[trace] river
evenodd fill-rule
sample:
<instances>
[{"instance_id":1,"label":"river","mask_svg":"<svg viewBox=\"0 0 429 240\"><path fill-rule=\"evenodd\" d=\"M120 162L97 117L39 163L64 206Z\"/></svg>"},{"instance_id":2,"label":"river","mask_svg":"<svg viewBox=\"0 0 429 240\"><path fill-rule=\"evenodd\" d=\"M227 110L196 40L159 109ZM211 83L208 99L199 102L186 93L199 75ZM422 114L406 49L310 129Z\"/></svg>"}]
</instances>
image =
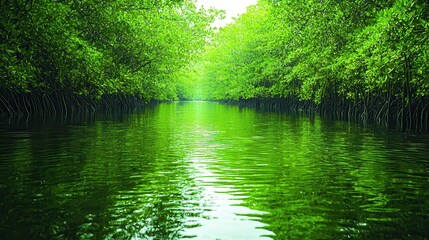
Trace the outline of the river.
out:
<instances>
[{"instance_id":1,"label":"river","mask_svg":"<svg viewBox=\"0 0 429 240\"><path fill-rule=\"evenodd\" d=\"M267 112L210 102L177 102L160 104L137 111L126 113L114 112L62 119L44 119L25 121L21 124L2 121L0 127L0 234L2 239L427 239L429 232L429 136L382 130L371 126L284 113Z\"/></svg>"}]
</instances>

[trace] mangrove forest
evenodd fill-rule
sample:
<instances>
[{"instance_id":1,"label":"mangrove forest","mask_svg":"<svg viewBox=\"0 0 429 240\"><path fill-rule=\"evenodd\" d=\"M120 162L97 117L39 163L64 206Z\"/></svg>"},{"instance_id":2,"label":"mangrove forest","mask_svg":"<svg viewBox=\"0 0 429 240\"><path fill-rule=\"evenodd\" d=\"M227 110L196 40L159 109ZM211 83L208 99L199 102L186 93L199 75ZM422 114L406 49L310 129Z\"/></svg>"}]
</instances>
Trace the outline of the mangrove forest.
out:
<instances>
[{"instance_id":1,"label":"mangrove forest","mask_svg":"<svg viewBox=\"0 0 429 240\"><path fill-rule=\"evenodd\" d=\"M11 0L1 4L0 39L0 113L12 116L43 112L63 112L84 108L97 109L115 106L129 106L154 101L189 100L193 99L212 100L250 105L311 111L337 118L376 122L382 125L404 129L429 130L429 2L424 0L364 0L348 1L330 0L318 1L260 0L231 23L218 29L211 25L216 18L222 17L222 11L198 7L194 0L147 0L143 1L123 0L118 1L76 0L45 1L41 0Z\"/></svg>"},{"instance_id":2,"label":"mangrove forest","mask_svg":"<svg viewBox=\"0 0 429 240\"><path fill-rule=\"evenodd\" d=\"M0 0L0 240L183 240L187 239L206 240L397 239L429 240L429 1L422 0Z\"/></svg>"}]
</instances>

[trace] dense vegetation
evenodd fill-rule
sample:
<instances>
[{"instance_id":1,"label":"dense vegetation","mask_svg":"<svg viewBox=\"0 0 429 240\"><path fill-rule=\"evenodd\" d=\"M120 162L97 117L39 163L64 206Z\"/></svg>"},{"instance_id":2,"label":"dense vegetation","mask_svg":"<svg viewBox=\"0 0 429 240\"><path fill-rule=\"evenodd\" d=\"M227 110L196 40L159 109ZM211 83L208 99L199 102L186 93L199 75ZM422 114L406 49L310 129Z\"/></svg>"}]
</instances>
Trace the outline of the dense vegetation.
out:
<instances>
[{"instance_id":1,"label":"dense vegetation","mask_svg":"<svg viewBox=\"0 0 429 240\"><path fill-rule=\"evenodd\" d=\"M232 23L214 33L210 25L219 13L197 8L194 0L158 0L136 1L128 0L112 1L85 0L79 1L14 0L2 2L0 20L0 114L19 115L32 112L59 111L83 107L96 108L156 100L193 99L221 100L289 107L295 109L317 110L321 113L349 119L353 118L374 121L390 126L406 129L428 129L429 119L429 2L421 0L369 0L346 1L331 0L323 1L261 0ZM199 58L206 44L203 59Z\"/></svg>"},{"instance_id":2,"label":"dense vegetation","mask_svg":"<svg viewBox=\"0 0 429 240\"><path fill-rule=\"evenodd\" d=\"M394 0L382 1L370 0L344 1L332 0L322 1L260 0L258 4L250 8L233 23L220 30L207 49L203 64L196 64L197 73L193 76L206 88L202 98L220 100L227 100L251 103L275 104L282 103L293 108L315 109L324 114L333 114L339 117L376 121L389 126L395 126L405 129L428 129L429 108L429 1L417 0Z\"/></svg>"},{"instance_id":3,"label":"dense vegetation","mask_svg":"<svg viewBox=\"0 0 429 240\"><path fill-rule=\"evenodd\" d=\"M189 60L199 53L206 42L207 36L212 32L209 26L217 14L214 10L207 11L197 8L194 0L147 0L143 1L123 0L60 0L56 1L44 0L13 0L1 2L0 10L0 114L19 115L35 112L66 112L71 108L87 107L92 108L109 107L118 103L146 102L152 100L170 100L179 98L181 84L177 77Z\"/></svg>"}]
</instances>

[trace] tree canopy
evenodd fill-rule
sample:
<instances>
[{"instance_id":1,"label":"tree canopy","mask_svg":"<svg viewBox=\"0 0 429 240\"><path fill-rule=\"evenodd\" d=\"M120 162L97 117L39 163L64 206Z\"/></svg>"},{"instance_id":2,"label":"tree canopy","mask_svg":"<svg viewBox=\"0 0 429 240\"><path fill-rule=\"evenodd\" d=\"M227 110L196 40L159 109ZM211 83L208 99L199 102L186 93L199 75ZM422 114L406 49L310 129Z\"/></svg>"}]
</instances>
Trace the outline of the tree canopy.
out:
<instances>
[{"instance_id":1,"label":"tree canopy","mask_svg":"<svg viewBox=\"0 0 429 240\"><path fill-rule=\"evenodd\" d=\"M14 0L12 1L2 1L0 19L0 79L0 91L11 93L22 93L37 92L45 94L59 93L90 97L92 99L99 99L111 95L136 96L144 100L166 100L177 99L177 73L200 52L211 32L210 23L214 21L217 14L215 10L198 9L194 0L149 0L141 1L119 0L84 0L80 1L70 0L53 1L41 0ZM3 93L2 101L11 100Z\"/></svg>"},{"instance_id":2,"label":"tree canopy","mask_svg":"<svg viewBox=\"0 0 429 240\"><path fill-rule=\"evenodd\" d=\"M0 21L0 96L1 112L12 114L20 113L23 105L27 112L36 107L28 102L34 102L34 94L42 98L38 105L58 105L70 101L110 99L112 95L124 99L136 98L145 101L155 100L200 99L233 101L282 99L288 101L293 108L315 108L319 111L351 116L365 120L370 118L388 125L393 121L407 127L427 128L429 116L429 3L423 0L353 1L328 0L324 1L260 0L232 23L216 31L209 25L221 14L217 10L197 8L195 0L155 0L133 1L63 0L57 1L35 0L2 1Z\"/></svg>"},{"instance_id":3,"label":"tree canopy","mask_svg":"<svg viewBox=\"0 0 429 240\"><path fill-rule=\"evenodd\" d=\"M428 73L429 65L429 5L428 1L408 0L374 1L294 1L260 0L257 5L251 7L233 23L220 30L208 48L204 60L204 73L200 79L207 88L205 98L219 100L290 99L301 102L300 107L310 102L321 111L339 112L343 114L354 114L359 118L371 118L387 124L392 119L408 126L421 127L425 118L427 128L429 85Z\"/></svg>"}]
</instances>

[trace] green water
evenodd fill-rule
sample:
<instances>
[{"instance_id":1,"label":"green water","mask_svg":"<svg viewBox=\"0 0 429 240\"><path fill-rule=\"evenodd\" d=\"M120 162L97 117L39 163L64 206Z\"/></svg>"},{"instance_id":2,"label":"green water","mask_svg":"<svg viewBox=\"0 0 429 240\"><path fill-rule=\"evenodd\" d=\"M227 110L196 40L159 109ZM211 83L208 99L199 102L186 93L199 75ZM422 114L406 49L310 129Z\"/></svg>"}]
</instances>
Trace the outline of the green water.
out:
<instances>
[{"instance_id":1,"label":"green water","mask_svg":"<svg viewBox=\"0 0 429 240\"><path fill-rule=\"evenodd\" d=\"M359 125L280 113L271 113L207 102L185 102L181 103L162 104L132 113L113 113L94 115L87 117L69 117L67 121L48 119L11 124L2 121L0 128L0 239L421 239L427 239L429 232L429 137L425 135L414 135L383 131Z\"/></svg>"}]
</instances>

